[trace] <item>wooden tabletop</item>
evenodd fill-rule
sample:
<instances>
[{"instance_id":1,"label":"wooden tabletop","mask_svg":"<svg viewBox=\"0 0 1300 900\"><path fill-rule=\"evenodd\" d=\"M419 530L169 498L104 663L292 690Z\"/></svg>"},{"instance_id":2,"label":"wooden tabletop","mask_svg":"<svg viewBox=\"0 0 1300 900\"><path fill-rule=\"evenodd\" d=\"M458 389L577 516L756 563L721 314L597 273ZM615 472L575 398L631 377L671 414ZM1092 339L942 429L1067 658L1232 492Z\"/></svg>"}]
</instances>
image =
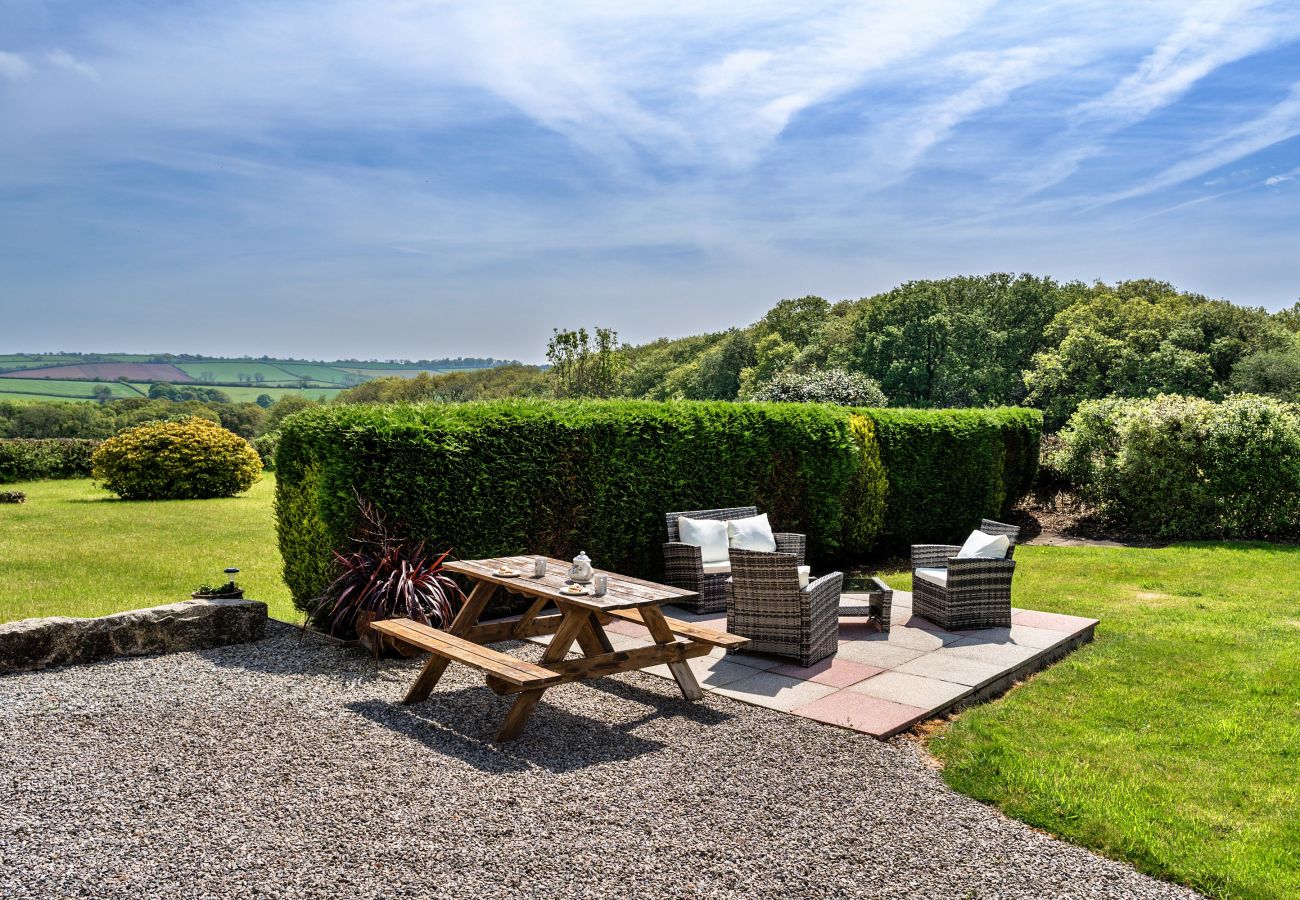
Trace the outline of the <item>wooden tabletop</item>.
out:
<instances>
[{"instance_id":1,"label":"wooden tabletop","mask_svg":"<svg viewBox=\"0 0 1300 900\"><path fill-rule=\"evenodd\" d=\"M608 575L608 590L604 597L568 594L562 590L568 583L567 576L571 562L548 558L547 574L539 579L533 575L533 556L514 556L474 560L449 561L443 564L446 570L465 575L476 581L484 581L501 585L509 591L595 609L625 609L674 602L699 596L695 592L597 569L593 571ZM511 567L522 573L516 577L496 576L493 571ZM591 590L590 583L585 588Z\"/></svg>"}]
</instances>

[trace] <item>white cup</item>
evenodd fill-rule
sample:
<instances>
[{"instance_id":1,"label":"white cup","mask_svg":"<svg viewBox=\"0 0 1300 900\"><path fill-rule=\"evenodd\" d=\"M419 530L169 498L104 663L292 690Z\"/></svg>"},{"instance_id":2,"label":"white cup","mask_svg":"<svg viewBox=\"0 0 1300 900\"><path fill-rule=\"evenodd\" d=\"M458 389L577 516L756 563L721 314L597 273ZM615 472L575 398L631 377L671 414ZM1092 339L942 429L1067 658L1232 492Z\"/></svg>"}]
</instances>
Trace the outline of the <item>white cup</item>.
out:
<instances>
[{"instance_id":1,"label":"white cup","mask_svg":"<svg viewBox=\"0 0 1300 900\"><path fill-rule=\"evenodd\" d=\"M547 572L547 558L543 556L535 556L533 559L535 577L544 577Z\"/></svg>"},{"instance_id":2,"label":"white cup","mask_svg":"<svg viewBox=\"0 0 1300 900\"><path fill-rule=\"evenodd\" d=\"M599 573L594 576L593 583L593 596L599 597L606 595L608 584L608 576L603 573Z\"/></svg>"}]
</instances>

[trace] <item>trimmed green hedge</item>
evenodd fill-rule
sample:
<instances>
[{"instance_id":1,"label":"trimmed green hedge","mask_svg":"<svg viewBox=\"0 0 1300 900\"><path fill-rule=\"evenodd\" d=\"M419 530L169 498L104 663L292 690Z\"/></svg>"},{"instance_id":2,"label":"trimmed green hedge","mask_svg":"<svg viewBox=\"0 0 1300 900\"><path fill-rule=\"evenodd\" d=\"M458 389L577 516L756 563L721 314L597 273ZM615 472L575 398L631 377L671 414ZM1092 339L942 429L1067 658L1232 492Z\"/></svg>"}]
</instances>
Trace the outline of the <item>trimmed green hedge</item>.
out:
<instances>
[{"instance_id":1,"label":"trimmed green hedge","mask_svg":"<svg viewBox=\"0 0 1300 900\"><path fill-rule=\"evenodd\" d=\"M91 456L101 442L97 440L66 438L9 438L0 440L0 484L34 480L91 477Z\"/></svg>"},{"instance_id":2,"label":"trimmed green hedge","mask_svg":"<svg viewBox=\"0 0 1300 900\"><path fill-rule=\"evenodd\" d=\"M673 510L755 505L769 514L776 530L806 533L813 565L864 557L886 539L899 543L956 538L984 515L999 514L1027 489L1036 467L1041 418L1037 412L1015 410L951 411L854 410L815 404L601 401L586 402L502 401L485 403L322 407L285 419L275 457L277 472L276 514L285 578L299 604L319 594L333 574L333 550L344 546L355 524L356 495L367 497L417 536L466 558L512 553L544 553L566 559L584 548L600 566L653 579L662 574L663 514Z\"/></svg>"},{"instance_id":3,"label":"trimmed green hedge","mask_svg":"<svg viewBox=\"0 0 1300 900\"><path fill-rule=\"evenodd\" d=\"M544 553L565 559L584 549L603 567L653 578L662 573L663 515L672 510L754 505L769 513L775 529L807 533L813 559L865 553L883 522L885 483L870 420L830 406L794 404L503 401L447 405L326 407L297 414L284 422L277 452L277 519L286 581L299 604L321 592L332 571L332 549L342 547L354 524L356 493L365 496L421 537L466 559L504 553Z\"/></svg>"},{"instance_id":4,"label":"trimmed green hedge","mask_svg":"<svg viewBox=\"0 0 1300 900\"><path fill-rule=\"evenodd\" d=\"M1004 516L1029 489L1037 471L1043 419L1040 411L1015 408L959 410L870 409L861 411L873 420L889 484L888 507L879 549L900 553L913 543L946 542L963 539L982 517Z\"/></svg>"}]
</instances>

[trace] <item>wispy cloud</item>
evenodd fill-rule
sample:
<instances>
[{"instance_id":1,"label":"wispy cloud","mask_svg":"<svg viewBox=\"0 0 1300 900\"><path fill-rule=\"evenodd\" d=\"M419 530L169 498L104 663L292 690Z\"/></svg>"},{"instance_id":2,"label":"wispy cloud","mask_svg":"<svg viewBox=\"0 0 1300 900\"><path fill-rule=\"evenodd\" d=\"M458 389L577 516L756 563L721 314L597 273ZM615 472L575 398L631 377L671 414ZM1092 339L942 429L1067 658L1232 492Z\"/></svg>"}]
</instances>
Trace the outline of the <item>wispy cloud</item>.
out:
<instances>
[{"instance_id":1,"label":"wispy cloud","mask_svg":"<svg viewBox=\"0 0 1300 900\"><path fill-rule=\"evenodd\" d=\"M12 81L22 80L29 76L32 70L31 64L20 54L0 50L0 77Z\"/></svg>"},{"instance_id":2,"label":"wispy cloud","mask_svg":"<svg viewBox=\"0 0 1300 900\"><path fill-rule=\"evenodd\" d=\"M45 59L54 67L75 73L81 76L95 80L99 80L99 75L93 66L79 60L69 52L59 49L48 52Z\"/></svg>"},{"instance_id":3,"label":"wispy cloud","mask_svg":"<svg viewBox=\"0 0 1300 900\"><path fill-rule=\"evenodd\" d=\"M1134 186L1101 198L1099 204L1109 204L1138 197L1180 184L1300 135L1300 82L1296 82L1282 101L1271 107L1266 113L1199 144L1188 157L1162 171L1154 177Z\"/></svg>"},{"instance_id":4,"label":"wispy cloud","mask_svg":"<svg viewBox=\"0 0 1300 900\"><path fill-rule=\"evenodd\" d=\"M524 303L518 297L570 300L592 315L627 315L627 337L666 329L665 316L687 330L740 321L784 291L866 293L894 278L972 269L1045 267L1064 277L1149 274L1164 259L1181 268L1198 215L1210 224L1217 203L1271 202L1273 233L1300 236L1282 201L1291 164L1277 159L1300 126L1300 99L1277 88L1297 81L1300 10L1292 1L1067 0L1049 5L1023 0L814 0L795 6L776 0L531 0L507 5L433 0L237 0L219 7L143 2L80 5L54 19L21 5L0 52L0 268L6 287L43 298L22 315L49 330L67 322L83 296L139 296L143 308L197 309L205 299L258 293L342 322L349 297L368 288L418 319L426 306ZM1169 253L1130 240L1135 219L1182 206ZM1243 272L1217 219L1196 277ZM1224 166L1250 166L1255 155L1273 154L1254 175L1225 177ZM497 354L525 355L522 334ZM1207 194L1200 176L1226 179Z\"/></svg>"},{"instance_id":5,"label":"wispy cloud","mask_svg":"<svg viewBox=\"0 0 1300 900\"><path fill-rule=\"evenodd\" d=\"M1109 138L1117 132L1138 123L1177 101L1199 82L1222 67L1262 51L1292 42L1300 35L1300 7L1259 0L1204 0L1186 9L1173 31L1153 48L1130 73L1103 94L1076 105L1070 114L1071 124L1066 148L1037 166L1027 177L1026 192L1042 191L1072 176L1086 161L1104 152Z\"/></svg>"}]
</instances>

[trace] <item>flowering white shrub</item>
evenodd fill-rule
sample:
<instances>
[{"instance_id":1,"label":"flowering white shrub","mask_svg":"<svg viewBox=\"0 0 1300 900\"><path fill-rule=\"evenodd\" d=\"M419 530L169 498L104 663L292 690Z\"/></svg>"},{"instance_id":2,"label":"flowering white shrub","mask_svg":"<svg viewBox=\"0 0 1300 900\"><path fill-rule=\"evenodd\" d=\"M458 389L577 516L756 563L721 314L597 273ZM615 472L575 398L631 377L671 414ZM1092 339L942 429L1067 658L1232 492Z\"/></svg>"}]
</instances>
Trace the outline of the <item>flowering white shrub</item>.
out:
<instances>
[{"instance_id":1,"label":"flowering white shrub","mask_svg":"<svg viewBox=\"0 0 1300 900\"><path fill-rule=\"evenodd\" d=\"M1161 395L1151 399L1109 399L1083 402L1060 435L1061 447L1052 461L1076 486L1082 496L1113 520L1145 533L1167 537L1258 537L1300 534L1300 407L1269 397L1239 394L1218 402L1176 395Z\"/></svg>"},{"instance_id":2,"label":"flowering white shrub","mask_svg":"<svg viewBox=\"0 0 1300 900\"><path fill-rule=\"evenodd\" d=\"M806 373L785 373L777 375L754 391L749 399L756 401L781 402L821 402L853 407L884 407L888 402L878 383L864 374L832 368Z\"/></svg>"}]
</instances>

